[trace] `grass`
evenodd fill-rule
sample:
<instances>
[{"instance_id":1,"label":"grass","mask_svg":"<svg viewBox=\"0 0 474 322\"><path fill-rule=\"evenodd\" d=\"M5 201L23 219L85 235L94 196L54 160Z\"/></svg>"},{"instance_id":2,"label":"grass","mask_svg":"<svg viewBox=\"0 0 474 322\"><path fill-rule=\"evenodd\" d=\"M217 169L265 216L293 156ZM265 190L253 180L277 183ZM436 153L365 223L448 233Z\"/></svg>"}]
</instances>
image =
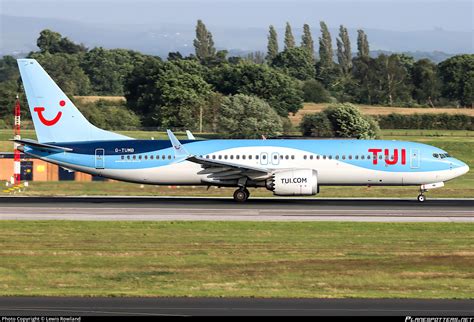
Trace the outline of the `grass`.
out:
<instances>
[{"instance_id":1,"label":"grass","mask_svg":"<svg viewBox=\"0 0 474 322\"><path fill-rule=\"evenodd\" d=\"M3 221L0 227L0 295L95 296L161 296L258 297L359 298L474 298L474 253L472 249L474 231L470 224L400 223L329 223L187 222L79 222L57 221L40 222L22 221Z\"/></svg>"}]
</instances>

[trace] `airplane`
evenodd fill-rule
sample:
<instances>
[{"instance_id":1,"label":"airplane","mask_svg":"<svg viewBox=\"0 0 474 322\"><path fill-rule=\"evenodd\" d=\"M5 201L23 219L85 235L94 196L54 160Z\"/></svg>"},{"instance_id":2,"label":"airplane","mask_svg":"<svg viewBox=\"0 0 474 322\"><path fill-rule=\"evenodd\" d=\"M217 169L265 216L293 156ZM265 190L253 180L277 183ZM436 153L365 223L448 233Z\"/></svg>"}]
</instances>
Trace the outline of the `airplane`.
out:
<instances>
[{"instance_id":1,"label":"airplane","mask_svg":"<svg viewBox=\"0 0 474 322\"><path fill-rule=\"evenodd\" d=\"M236 187L233 197L237 202L245 202L249 197L249 187L265 188L280 196L303 196L316 195L323 186L419 186L418 202L425 202L425 192L432 189L443 187L444 183L469 172L468 166L437 147L419 143L399 141L339 139L306 140L286 139L232 140L228 139L200 140L188 135L190 139L181 141L168 129L169 140L139 140L98 128L90 123L44 70L35 59L17 59L18 64L37 136L37 141L29 139L12 140L22 145L24 153L71 170L128 182L155 185L197 185L225 187Z\"/></svg>"}]
</instances>

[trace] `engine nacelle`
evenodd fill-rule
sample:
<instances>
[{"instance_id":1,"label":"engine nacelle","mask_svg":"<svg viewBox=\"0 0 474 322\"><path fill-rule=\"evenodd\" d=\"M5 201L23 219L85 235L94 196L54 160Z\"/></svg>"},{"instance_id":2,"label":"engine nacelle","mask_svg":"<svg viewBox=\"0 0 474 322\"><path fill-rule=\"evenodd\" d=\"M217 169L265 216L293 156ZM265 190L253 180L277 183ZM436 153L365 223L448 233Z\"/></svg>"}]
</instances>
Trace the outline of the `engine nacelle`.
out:
<instances>
[{"instance_id":1,"label":"engine nacelle","mask_svg":"<svg viewBox=\"0 0 474 322\"><path fill-rule=\"evenodd\" d=\"M297 169L293 170L288 170L274 173L273 177L267 180L267 189L273 191L274 195L286 196L307 195L314 195L318 193L317 172L311 169Z\"/></svg>"}]
</instances>

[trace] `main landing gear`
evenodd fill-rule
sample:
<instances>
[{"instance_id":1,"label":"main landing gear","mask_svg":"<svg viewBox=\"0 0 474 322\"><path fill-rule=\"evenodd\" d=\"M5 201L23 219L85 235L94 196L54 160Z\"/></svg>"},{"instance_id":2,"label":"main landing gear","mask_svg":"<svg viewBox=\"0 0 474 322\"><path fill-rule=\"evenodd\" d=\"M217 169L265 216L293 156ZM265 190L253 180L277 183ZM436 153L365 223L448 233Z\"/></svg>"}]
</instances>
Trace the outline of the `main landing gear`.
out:
<instances>
[{"instance_id":1,"label":"main landing gear","mask_svg":"<svg viewBox=\"0 0 474 322\"><path fill-rule=\"evenodd\" d=\"M250 193L246 188L242 187L235 191L233 196L235 201L240 202L244 202L249 198L250 194Z\"/></svg>"}]
</instances>

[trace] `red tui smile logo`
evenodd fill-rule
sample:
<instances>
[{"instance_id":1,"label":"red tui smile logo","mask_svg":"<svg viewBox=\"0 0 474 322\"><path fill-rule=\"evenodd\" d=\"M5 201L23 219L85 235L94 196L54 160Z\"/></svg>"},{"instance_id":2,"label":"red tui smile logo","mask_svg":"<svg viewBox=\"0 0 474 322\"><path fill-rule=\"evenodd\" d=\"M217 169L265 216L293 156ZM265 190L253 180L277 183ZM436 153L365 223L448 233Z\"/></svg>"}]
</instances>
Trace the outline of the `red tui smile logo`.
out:
<instances>
[{"instance_id":1,"label":"red tui smile logo","mask_svg":"<svg viewBox=\"0 0 474 322\"><path fill-rule=\"evenodd\" d=\"M62 113L60 110L58 113L53 119L49 120L44 117L43 113L45 110L45 108L43 107L36 107L35 106L34 111L38 113L38 116L40 120L44 125L48 126L52 126L56 124L60 119L62 115ZM63 107L65 106L66 102L63 100L62 99L59 103L60 106Z\"/></svg>"}]
</instances>

